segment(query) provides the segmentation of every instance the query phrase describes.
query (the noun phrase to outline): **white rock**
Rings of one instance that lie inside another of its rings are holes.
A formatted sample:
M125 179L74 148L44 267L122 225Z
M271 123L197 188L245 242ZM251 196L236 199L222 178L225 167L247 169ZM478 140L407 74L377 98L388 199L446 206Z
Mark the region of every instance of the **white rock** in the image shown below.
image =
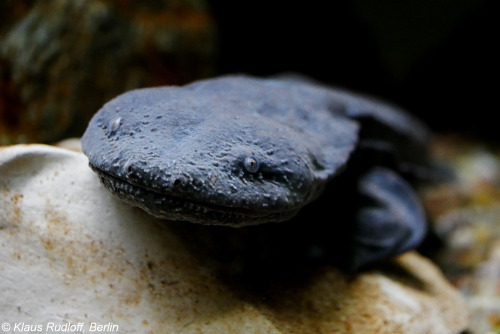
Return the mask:
M45 333L50 323L80 326L88 333L93 323L107 327L108 332L131 333L437 333L458 333L467 327L467 315L462 300L430 262L412 252L402 256L394 264L395 272L372 271L348 279L332 267L325 267L311 275L307 282L291 290L285 286L272 292L272 298L264 300L248 291L235 291L234 286L216 276L210 263L204 263L189 249L189 239L180 236L171 223L158 220L113 198L100 184L95 174L89 169L84 155L63 149L40 145L18 145L0 149L0 282L0 313L4 332L15 332L14 326L25 325L42 326Z

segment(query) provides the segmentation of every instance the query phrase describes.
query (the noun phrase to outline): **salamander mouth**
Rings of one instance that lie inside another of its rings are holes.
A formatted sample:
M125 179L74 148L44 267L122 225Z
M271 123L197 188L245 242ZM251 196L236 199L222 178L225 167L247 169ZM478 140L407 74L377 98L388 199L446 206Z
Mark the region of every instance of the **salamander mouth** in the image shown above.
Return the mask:
M91 164L88 164L98 176L102 184L116 197L133 206L138 207L158 218L174 220L188 221L208 225L219 225L236 227L254 225L271 222L279 222L287 220L293 217L299 210L270 211L220 205L205 202L191 198L187 198L171 194L162 193L140 186L131 183L105 172Z

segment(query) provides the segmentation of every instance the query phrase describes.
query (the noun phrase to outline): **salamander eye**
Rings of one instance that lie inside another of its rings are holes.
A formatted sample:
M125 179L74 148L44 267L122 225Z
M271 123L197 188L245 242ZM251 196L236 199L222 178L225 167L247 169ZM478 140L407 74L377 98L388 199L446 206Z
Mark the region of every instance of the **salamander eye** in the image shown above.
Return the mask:
M257 159L255 157L251 156L250 157L246 157L244 161L244 166L247 171L251 173L255 173L258 171L259 167L259 163Z

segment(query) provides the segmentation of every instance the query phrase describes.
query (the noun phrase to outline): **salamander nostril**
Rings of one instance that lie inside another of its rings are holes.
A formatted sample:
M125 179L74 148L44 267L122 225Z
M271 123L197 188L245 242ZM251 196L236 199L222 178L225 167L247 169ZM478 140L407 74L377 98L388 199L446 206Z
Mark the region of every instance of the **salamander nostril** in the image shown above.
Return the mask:
M182 180L179 178L178 178L174 180L173 185L176 186L180 186L182 184Z
M192 185L196 188L201 188L203 185L203 181L201 179L197 178L193 178L192 183Z

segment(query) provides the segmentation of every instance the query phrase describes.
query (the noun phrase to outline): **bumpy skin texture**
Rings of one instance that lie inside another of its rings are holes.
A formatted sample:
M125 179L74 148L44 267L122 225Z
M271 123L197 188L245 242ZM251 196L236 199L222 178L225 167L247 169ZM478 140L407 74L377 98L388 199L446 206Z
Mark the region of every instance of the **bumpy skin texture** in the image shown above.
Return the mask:
M415 119L398 109L370 99L296 78L260 79L244 76L228 76L193 83L182 87L165 87L136 90L124 94L107 103L92 119L82 139L83 150L104 185L116 196L158 217L174 220L184 220L202 224L242 226L289 220L304 206L319 196L330 180L341 173L357 151L379 152L394 157L396 171L418 170L428 138L427 130ZM362 163L361 174L368 172L366 177L359 177L359 192L367 194L385 209L370 223L362 213L357 218L360 236L376 226L392 235L393 254L416 245L425 231L425 221L411 189L395 172L368 169L374 163L368 158ZM409 209L400 230L384 220L399 210L392 204L366 191L372 183L383 188L379 181L388 177L392 173L400 187L388 186L388 192L401 199ZM384 240L378 245L385 250L389 249ZM369 241L366 249L373 248Z

